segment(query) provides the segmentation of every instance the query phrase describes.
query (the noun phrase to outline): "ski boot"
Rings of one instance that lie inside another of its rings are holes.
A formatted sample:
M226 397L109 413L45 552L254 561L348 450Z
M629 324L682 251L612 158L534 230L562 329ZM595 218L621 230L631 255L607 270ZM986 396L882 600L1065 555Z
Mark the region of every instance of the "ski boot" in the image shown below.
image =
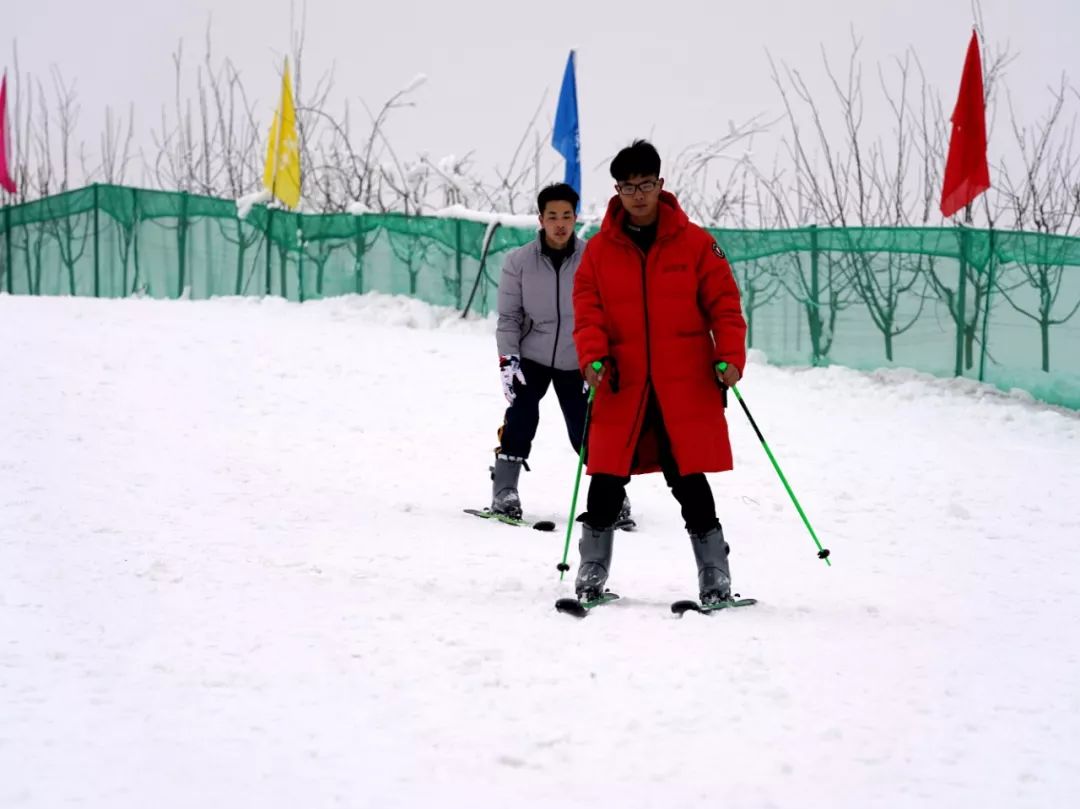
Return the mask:
M495 465L492 469L493 491L491 509L495 513L507 515L516 519L521 519L523 513L518 490L518 482L524 459L503 455L496 455Z
M613 548L614 527L598 530L583 522L581 537L579 541L580 562L575 581L575 592L580 601L594 600L602 594L609 574Z
M728 559L730 549L724 538L722 528L718 523L713 527L702 533L689 532L697 563L700 601L702 605L708 605L731 599L731 578Z

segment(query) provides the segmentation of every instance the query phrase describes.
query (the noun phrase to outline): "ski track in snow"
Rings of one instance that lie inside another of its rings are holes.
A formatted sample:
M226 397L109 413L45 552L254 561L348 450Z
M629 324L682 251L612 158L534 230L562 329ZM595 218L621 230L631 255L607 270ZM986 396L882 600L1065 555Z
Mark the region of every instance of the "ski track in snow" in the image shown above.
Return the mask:
M762 602L744 611L673 618L668 603L695 595L694 556L660 475L636 479L629 488L640 530L618 536L610 586L624 597L581 622L554 612L552 603L572 589L557 579L575 465L553 395L548 397L522 494L528 517L558 522L554 535L483 522L460 511L484 505L491 492L486 470L502 413L491 321L465 321L416 302L375 295L303 304L230 299L201 302L0 297L0 425L0 807L96 806L625 807L1049 807L1069 805L1080 790L1080 587L1080 513L1080 417L973 386L901 371L789 370L752 363L739 387L834 562L823 563L735 401L729 411L737 470L711 477L732 555L735 589Z

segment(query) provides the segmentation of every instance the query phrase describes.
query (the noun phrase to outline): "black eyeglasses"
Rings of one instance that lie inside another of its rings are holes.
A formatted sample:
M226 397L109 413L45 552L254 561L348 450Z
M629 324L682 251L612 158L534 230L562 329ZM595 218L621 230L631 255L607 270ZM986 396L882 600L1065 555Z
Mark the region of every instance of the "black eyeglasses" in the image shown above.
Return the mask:
M634 196L639 190L645 194L651 193L659 187L659 180L647 180L637 183L618 183L616 187L620 194L626 196Z

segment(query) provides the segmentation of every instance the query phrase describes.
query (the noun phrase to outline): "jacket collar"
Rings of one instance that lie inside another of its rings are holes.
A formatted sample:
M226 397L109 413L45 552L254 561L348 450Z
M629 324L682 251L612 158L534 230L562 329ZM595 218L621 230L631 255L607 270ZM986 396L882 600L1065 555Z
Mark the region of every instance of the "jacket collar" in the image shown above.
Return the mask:
M536 237L531 243L537 255L542 255L544 249L545 243L543 239L543 230L538 228ZM576 255L582 252L585 246L585 241L577 236L576 230L571 241L574 247L572 255Z
M671 192L661 191L659 201L659 217L657 233L657 241L672 237L681 231L689 223L689 219L679 204L677 199ZM617 194L610 199L600 231L610 237L621 238L629 241L628 237L622 232L622 227L627 215Z

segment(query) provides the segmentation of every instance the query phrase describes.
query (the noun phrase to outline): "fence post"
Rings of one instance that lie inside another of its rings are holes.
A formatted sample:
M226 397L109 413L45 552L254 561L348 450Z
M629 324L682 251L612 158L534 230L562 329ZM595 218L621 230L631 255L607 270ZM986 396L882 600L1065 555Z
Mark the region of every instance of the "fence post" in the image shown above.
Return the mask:
M6 286L8 294L13 294L13 277L14 273L12 243L13 236L11 222L11 212L12 204L7 204L4 209L5 217L5 251L6 273Z
M989 247L988 276L985 308L982 332L979 372L978 378L981 383L985 378L985 364L988 351L987 341L988 337L988 325L990 313L992 291L995 281L995 233L992 226L989 230Z
M455 236L456 258L456 309L462 310L463 265L462 267L462 219L455 219Z
M187 191L182 191L180 203L180 219L178 235L179 263L179 267L177 297L182 299L186 276L186 247L188 223L187 219L188 195Z
M93 204L94 208L93 217L94 230L93 243L94 279L94 298L100 298L100 273L99 250L99 183L94 183L92 188L93 190Z
M297 214L297 237L299 254L298 257L298 302L304 303L304 280L303 271L304 267L305 247L303 235L303 214Z
M127 246L123 252L123 259L121 271L122 275L122 297L128 297L128 257L132 250L137 249L135 246L137 214L138 210L138 199L136 189L131 188L132 204L132 217L130 223L131 228Z
M354 270L354 276L355 290L356 294L363 294L364 278L364 257L366 250L366 240L361 227L361 220L362 214L358 214L354 216L355 243L356 255Z
M280 295L284 300L288 300L287 289L287 277L288 257L289 247L287 238L288 230L288 219L286 219L284 229L286 234L284 243L279 250L279 260L280 264L279 271ZM293 215L289 213L284 213L286 217Z
M133 217L132 226L133 230L132 235L132 264L133 272L130 289L127 284L127 276L125 270L125 290L124 297L134 293L139 280L140 267L139 254L139 237L138 230L140 218L139 213L139 192L133 188Z
M818 228L816 224L809 225L811 248L811 305L808 318L808 323L811 335L812 365L819 365L822 329L820 302L819 252L818 245Z
M960 231L960 250L959 275L956 305L954 315L956 319L957 328L955 354L955 366L954 375L958 377L963 374L963 344L966 325L966 286L968 231L962 227Z
M268 296L271 294L272 282L272 242L271 238L272 224L273 208L268 205L267 208L266 229L265 236L266 258L265 287L264 296Z

